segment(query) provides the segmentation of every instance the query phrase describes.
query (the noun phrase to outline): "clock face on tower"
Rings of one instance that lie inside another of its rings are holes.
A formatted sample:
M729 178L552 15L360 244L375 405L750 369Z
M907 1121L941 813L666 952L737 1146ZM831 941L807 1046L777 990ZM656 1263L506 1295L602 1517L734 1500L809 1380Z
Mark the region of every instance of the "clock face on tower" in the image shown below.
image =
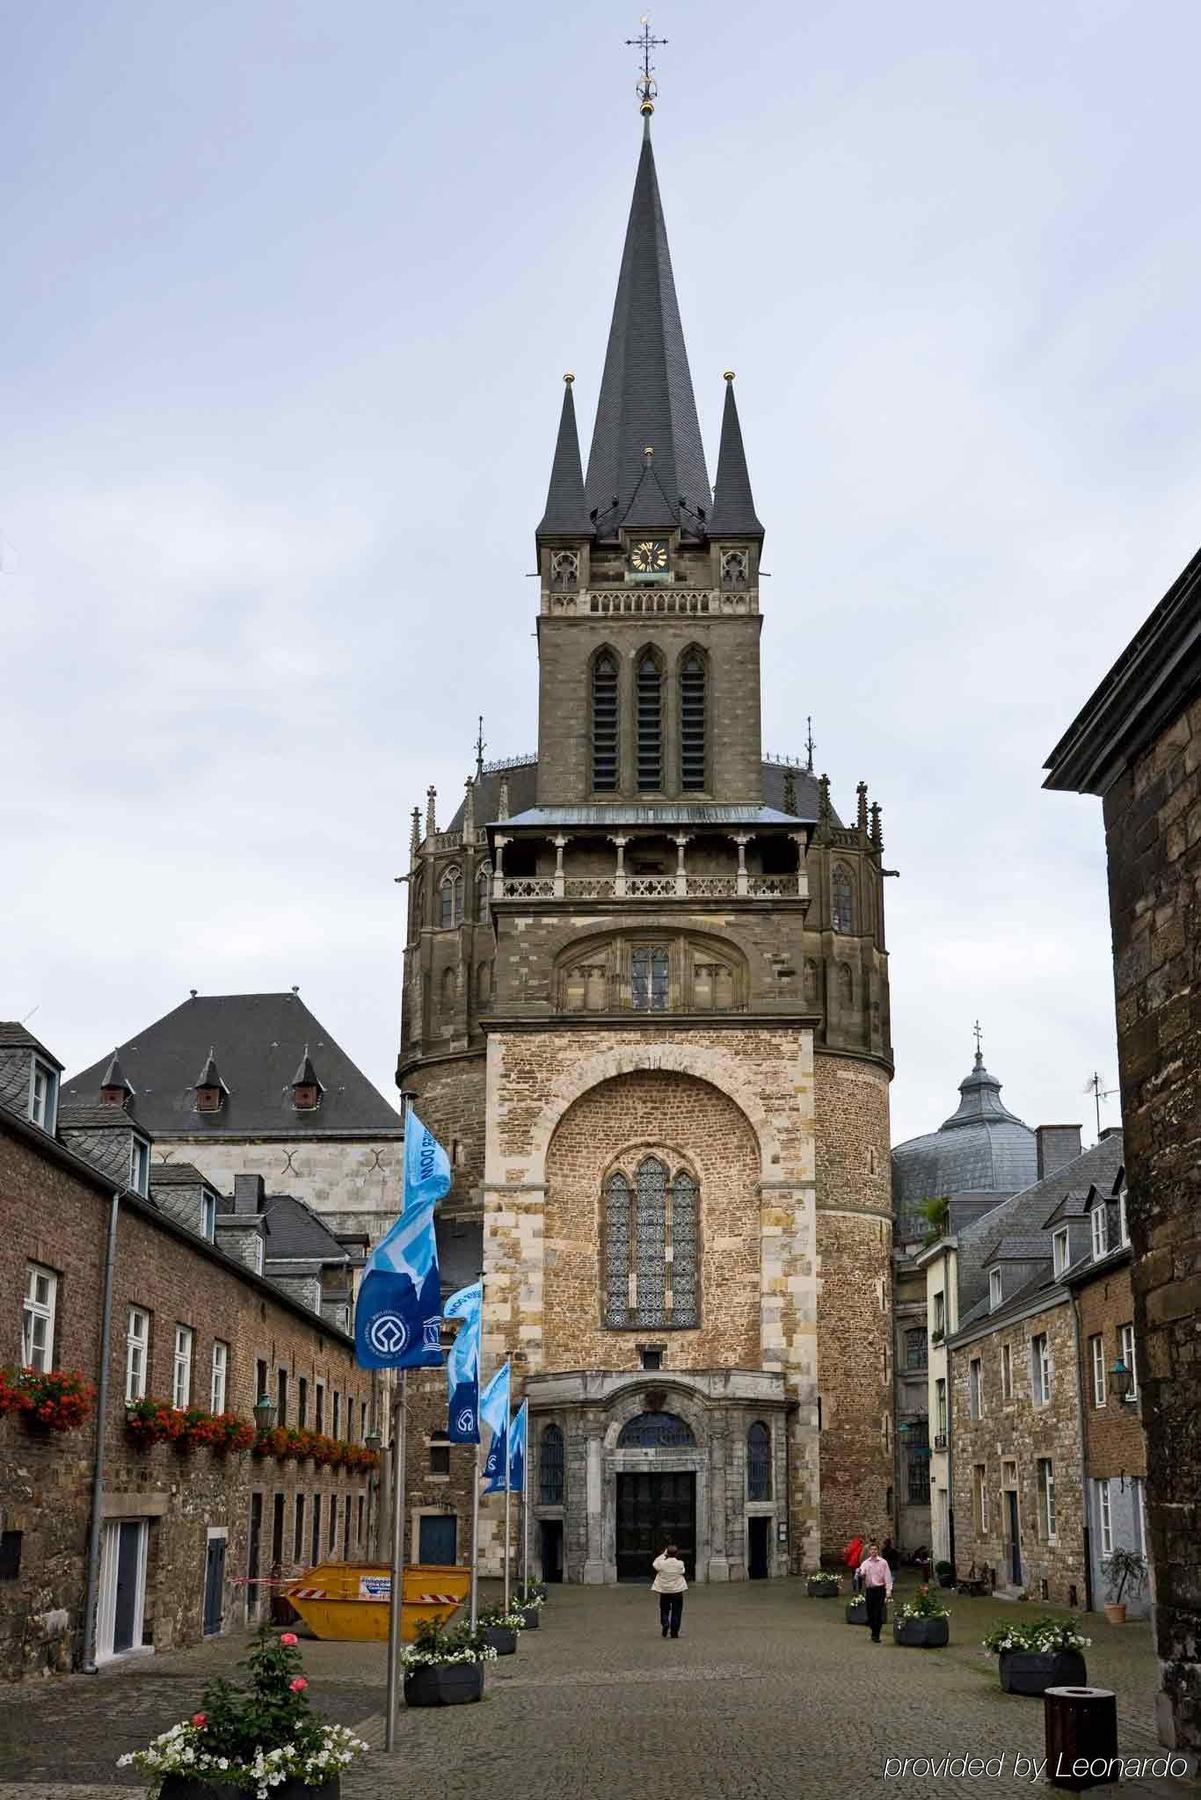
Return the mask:
M667 570L669 561L668 546L666 539L655 538L641 541L631 545L629 556L631 569L636 573L641 574L661 573Z

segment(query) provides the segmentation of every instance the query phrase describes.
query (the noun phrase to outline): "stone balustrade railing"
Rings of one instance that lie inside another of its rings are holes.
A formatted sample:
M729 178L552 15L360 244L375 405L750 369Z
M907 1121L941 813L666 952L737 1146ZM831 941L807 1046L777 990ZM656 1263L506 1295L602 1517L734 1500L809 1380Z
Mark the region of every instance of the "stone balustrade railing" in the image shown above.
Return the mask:
M641 587L634 585L560 591L546 588L542 594L542 611L549 614L567 616L598 616L696 615L725 616L758 614L758 588L730 589L696 589L665 584Z
M644 875L618 874L614 876L572 877L564 875L529 877L494 876L493 883L494 900L527 900L692 899L749 898L754 899L805 898L809 895L806 872L766 877L746 870L738 874L702 875L686 872L673 875Z

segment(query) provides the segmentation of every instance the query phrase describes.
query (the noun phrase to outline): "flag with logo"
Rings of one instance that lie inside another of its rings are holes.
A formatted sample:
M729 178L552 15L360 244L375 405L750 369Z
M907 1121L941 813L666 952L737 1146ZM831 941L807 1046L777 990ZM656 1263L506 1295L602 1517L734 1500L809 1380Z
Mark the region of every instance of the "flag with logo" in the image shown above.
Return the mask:
M511 1491L524 1493L528 1426L528 1400L524 1400L513 1420L510 1431L509 1454L509 1486Z
M456 1292L445 1304L444 1318L461 1320L458 1332L447 1355L448 1408L447 1435L453 1443L476 1444L480 1442L480 1404L479 1385L481 1324L483 1289L482 1281L478 1280Z
M480 1397L480 1413L482 1421L488 1425L492 1435L483 1473L487 1484L485 1492L505 1491L508 1463L508 1438L510 1399L510 1366L507 1361L495 1374Z
M404 1197L402 1214L368 1257L355 1308L356 1361L361 1368L404 1368L440 1365L441 1286L434 1222L434 1205L448 1190L451 1180L449 1158L434 1136L410 1110L406 1120L404 1152Z

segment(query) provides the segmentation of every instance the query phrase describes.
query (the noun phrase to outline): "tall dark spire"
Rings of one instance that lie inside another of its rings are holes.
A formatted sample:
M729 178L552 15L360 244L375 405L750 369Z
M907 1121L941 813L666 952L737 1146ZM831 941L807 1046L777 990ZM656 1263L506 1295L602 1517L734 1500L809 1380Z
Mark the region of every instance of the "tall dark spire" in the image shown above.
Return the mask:
M710 536L764 537L763 527L755 511L735 398L733 372L726 371L726 389L713 508L709 523Z
M587 516L581 460L573 397L573 375L566 373L563 402L544 515L537 529L537 536L591 536L593 528Z
M704 529L688 513L708 512L711 498L703 447L680 318L646 112L643 139L628 223L586 477L587 509L595 511L598 534L611 539L625 519L646 468L645 450L652 449L655 485L662 491L673 523L678 522L693 535ZM689 511L681 513L680 498Z

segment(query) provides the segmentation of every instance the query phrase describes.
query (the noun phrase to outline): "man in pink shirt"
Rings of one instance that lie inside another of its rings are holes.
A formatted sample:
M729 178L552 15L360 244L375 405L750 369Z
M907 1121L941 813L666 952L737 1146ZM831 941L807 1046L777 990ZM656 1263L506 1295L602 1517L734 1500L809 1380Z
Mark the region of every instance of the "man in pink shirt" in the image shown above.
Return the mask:
M868 1554L857 1570L864 1592L872 1642L880 1642L880 1633L884 1620L886 1599L891 1598L893 1583L892 1571L888 1563L880 1554L878 1542L871 1539L868 1546Z

